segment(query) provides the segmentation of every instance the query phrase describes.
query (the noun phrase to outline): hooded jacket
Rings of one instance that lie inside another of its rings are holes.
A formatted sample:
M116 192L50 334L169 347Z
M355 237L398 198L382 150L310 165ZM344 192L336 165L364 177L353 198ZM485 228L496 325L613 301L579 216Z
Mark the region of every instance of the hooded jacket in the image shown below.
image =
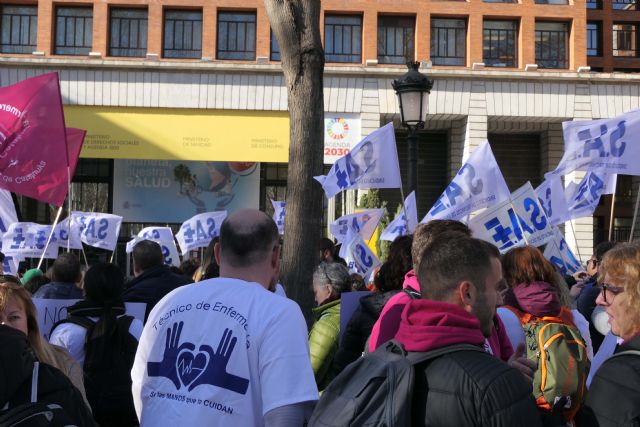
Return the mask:
M39 288L33 296L34 298L53 299L83 299L83 291L75 283L61 282L51 282Z
M186 284L192 283L192 280L184 276L173 273L165 264L160 266L152 267L146 270L141 274L130 281L126 289L123 294L122 300L126 302L139 302L146 303L145 322L150 312L163 297L175 289Z
M319 390L323 390L327 386L331 379L331 370L332 362L338 346L340 327L340 301L339 299L313 309L316 320L309 334L309 346L311 362L317 385Z
M385 305L380 314L378 319L372 328L368 351L373 352L382 344L394 338L398 330L403 309L412 299L406 291L420 293L420 286L413 270L410 270L405 276L405 280L403 284L403 291L392 296ZM505 362L512 356L514 352L501 320L496 315L495 326L492 331L492 335L487 340L492 354Z
M580 425L589 427L594 426L606 427L621 426L640 426L640 355L632 354L612 357L605 361L595 374L585 400L582 417L579 418ZM640 334L621 344L613 355L630 350L640 351Z
M371 334L373 327L380 315L385 305L392 297L400 292L399 290L392 290L384 293L374 293L365 296L360 299L359 304L343 331L339 346L333 361L333 377L337 376L345 367L360 357L364 351L367 340Z
M531 387L520 372L487 353L478 351L458 351L442 355L435 359L417 364L412 405L412 426L453 426L541 426L540 417L531 393ZM458 306L449 303L425 300L411 300L403 310L396 338L407 351L424 352L463 343L482 347L485 341L478 319Z
M30 402L31 386L31 381L35 359L26 335L16 329L0 324L0 379L0 408L4 408L8 404L8 409ZM57 404L61 406L69 417L79 426L94 426L95 424L81 394L72 384L65 374L55 368L41 363L38 378L38 402L45 404Z

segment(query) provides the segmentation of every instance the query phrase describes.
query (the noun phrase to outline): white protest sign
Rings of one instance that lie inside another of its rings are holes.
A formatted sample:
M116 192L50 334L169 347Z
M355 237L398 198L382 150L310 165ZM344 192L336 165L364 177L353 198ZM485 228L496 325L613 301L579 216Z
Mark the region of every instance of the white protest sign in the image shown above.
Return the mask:
M543 245L553 239L554 231L538 201L538 199L529 181L511 195L511 202L515 212L518 216L519 222L525 237L526 242L530 245L538 247Z
M350 271L358 274L362 276L366 283L370 281L376 268L380 266L380 262L373 252L371 250L364 242L359 234L352 234L353 237L349 243L342 244L340 252L340 256L344 258Z
M544 210L548 220L553 225L557 225L566 222L569 214L565 194L565 190L562 185L561 177L558 175L548 175L545 180L535 190L536 195L540 204Z
M349 240L347 237L351 231L360 234L363 240L369 240L373 234L384 213L385 209L381 208L379 209L369 209L340 217L330 225L330 231L339 243L343 243Z
M121 224L123 217L116 215L101 213L89 213L86 215L74 216L73 219L79 221L82 229L80 236L81 241L87 245L113 251L116 247Z
M219 236L220 231L220 227L227 215L227 211L215 211L213 212L208 212L196 215L183 223L179 231L176 235L177 240L181 249L182 255L186 255L190 251L202 247L206 247L214 237Z
M564 276L570 275L576 272L584 270L580 262L576 258L566 242L563 235L558 229L554 227L554 239L547 244L544 253L545 258L549 260L560 272Z
M511 203L507 200L493 207L486 209L470 220L468 225L472 232L473 237L481 239L491 243L498 247L501 253L506 253L509 249L520 246L525 244L519 223Z
M130 241L126 244L126 253L131 253L138 242L144 240L150 240L159 244L163 254L165 265L169 265L180 266L180 259L172 231L170 227L145 227Z
M67 308L80 301L76 299L54 299L32 298L37 311L37 319L40 332L48 341L52 326L59 321L67 318ZM146 308L146 303L130 303L125 303L126 313L143 322Z

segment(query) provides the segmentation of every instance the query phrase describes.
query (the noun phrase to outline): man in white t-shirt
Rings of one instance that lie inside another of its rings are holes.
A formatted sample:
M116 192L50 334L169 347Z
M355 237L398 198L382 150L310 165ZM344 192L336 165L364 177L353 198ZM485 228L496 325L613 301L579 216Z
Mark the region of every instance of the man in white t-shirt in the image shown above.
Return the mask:
M318 398L318 393L310 363L306 324L297 303L273 293L279 270L280 247L277 227L271 218L258 210L240 210L227 217L221 226L220 243L215 245L214 254L220 266L220 277L176 289L159 302L150 314L141 338L132 373L134 402L142 426L207 425L214 426L301 426Z

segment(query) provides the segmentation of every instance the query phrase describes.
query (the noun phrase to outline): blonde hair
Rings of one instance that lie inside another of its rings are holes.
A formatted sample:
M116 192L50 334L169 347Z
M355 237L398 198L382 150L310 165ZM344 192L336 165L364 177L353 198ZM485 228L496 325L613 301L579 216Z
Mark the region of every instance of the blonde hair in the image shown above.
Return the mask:
M12 276L0 276L0 311L4 310L8 304L10 299L13 298L20 302L25 311L27 319L27 336L30 344L36 356L40 362L55 366L53 358L39 330L37 318L37 312L29 292L19 284L18 279Z
M626 302L629 312L633 318L633 324L636 329L640 329L640 246L636 243L624 243L618 245L606 252L600 264L599 275L599 282L604 284L604 278L607 273L617 284L623 285L625 291L628 295Z

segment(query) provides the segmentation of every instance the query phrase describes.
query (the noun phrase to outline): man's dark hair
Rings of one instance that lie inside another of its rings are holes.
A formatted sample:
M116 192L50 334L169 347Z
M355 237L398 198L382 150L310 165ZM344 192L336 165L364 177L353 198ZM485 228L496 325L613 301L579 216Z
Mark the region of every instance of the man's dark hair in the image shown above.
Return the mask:
M485 281L491 270L490 252L483 241L469 237L459 232L446 232L438 235L433 240L424 250L418 265L417 274L423 298L438 301L446 301L461 281L470 281L479 291L483 291L485 287Z
M439 235L446 232L457 232L462 233L469 237L471 236L471 232L467 225L459 221L451 220L433 220L425 224L419 224L413 234L413 241L411 250L414 270L417 270L422 251Z
M601 262L606 252L607 252L613 248L617 245L617 242L607 241L605 241L600 243L595 247L594 252L594 259L599 263Z
M192 278L197 269L201 266L199 261L195 259L190 258L183 261L180 266L180 273L177 273Z
M319 250L322 251L329 250L333 256L334 252L335 254L335 245L334 243L331 239L324 237L319 240L318 245Z
M116 265L107 263L98 263L89 268L85 274L84 281L84 286L85 296L87 300L97 303L113 302L120 300L122 294L124 290L124 275L120 269Z
M79 260L77 256L69 252L66 252L59 255L52 265L52 281L59 282L74 283L79 281L81 277L81 268Z
M245 267L251 264L263 261L273 248L279 241L279 236L277 227L274 221L270 217L263 213L262 218L252 222L240 221L231 217L227 217L221 225L220 234L221 255L228 264L235 268Z
M135 245L132 253L134 262L136 267L139 271L145 271L153 267L164 265L164 258L161 247L158 243L148 240L142 240Z

